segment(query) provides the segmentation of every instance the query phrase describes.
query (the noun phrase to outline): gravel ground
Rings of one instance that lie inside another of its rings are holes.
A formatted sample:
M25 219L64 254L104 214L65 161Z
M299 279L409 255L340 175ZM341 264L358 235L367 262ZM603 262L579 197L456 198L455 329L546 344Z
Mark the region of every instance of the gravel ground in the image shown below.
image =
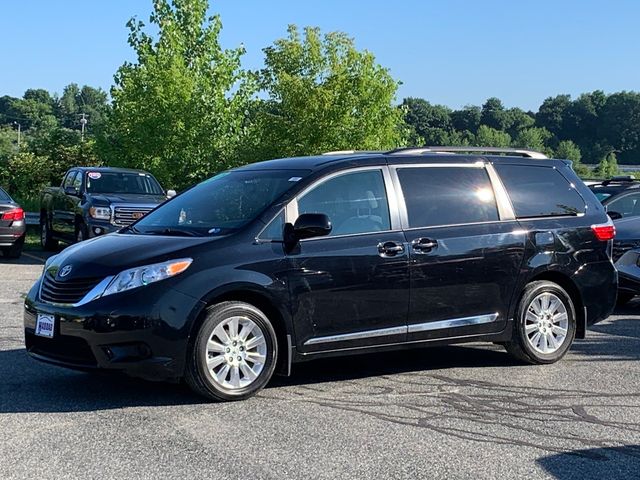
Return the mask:
M267 389L246 403L208 404L181 385L151 383L119 376L84 374L38 363L24 354L22 326L22 298L43 269L39 254L31 252L18 261L0 260L0 479L25 478L249 478L489 478L638 478L640 463L640 300L593 328L560 363L546 367L518 365L498 347L478 344L316 361L295 367L292 378L275 378Z

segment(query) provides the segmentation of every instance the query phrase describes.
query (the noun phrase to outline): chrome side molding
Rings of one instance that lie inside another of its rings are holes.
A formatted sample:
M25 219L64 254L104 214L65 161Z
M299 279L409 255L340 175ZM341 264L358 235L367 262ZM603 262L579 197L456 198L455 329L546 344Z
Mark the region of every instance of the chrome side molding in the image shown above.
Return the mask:
M498 318L498 313L494 313L492 314L487 314L483 315L459 318L433 322L429 322L417 324L408 325L408 333L414 333L426 331L436 330L469 326L496 322Z
M312 345L356 340L391 335L397 335L427 331L470 326L496 322L499 316L498 313L487 314L439 321L414 324L407 326L394 327L343 334L311 338L304 343L305 346Z
M394 327L344 334L312 338L306 341L303 345L311 345L347 341L369 338L382 336L407 334L407 326L401 326L399 327Z

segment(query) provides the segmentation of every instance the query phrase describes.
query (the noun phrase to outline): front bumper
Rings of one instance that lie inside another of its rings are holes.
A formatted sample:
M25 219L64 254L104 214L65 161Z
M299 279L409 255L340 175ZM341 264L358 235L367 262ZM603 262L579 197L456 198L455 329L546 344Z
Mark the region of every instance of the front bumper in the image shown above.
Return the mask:
M108 220L99 220L91 218L87 220L88 238L91 238L106 234L115 232L121 229L122 227L111 224Z
M39 281L27 295L24 311L25 342L27 351L33 358L65 367L79 369L105 369L122 371L130 375L152 380L176 380L183 375L189 335L192 323L203 307L200 301L162 285L161 283L98 299L78 307L62 306L45 303L38 299ZM37 313L53 314L55 321L53 339L35 335Z

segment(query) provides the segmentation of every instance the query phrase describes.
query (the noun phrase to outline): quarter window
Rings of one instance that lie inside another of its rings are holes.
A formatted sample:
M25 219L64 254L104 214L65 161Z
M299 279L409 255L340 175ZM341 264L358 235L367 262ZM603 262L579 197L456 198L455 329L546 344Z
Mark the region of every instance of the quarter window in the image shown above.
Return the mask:
M398 175L406 204L409 227L414 228L473 223L495 221L499 220L498 212L493 190L488 174L484 168L472 167L422 167L418 168L398 168Z
M497 164L493 166L499 174L510 198L517 218L568 215L576 215L585 211L585 204L583 199L565 177L556 169L552 167L521 165L503 165Z
M330 179L317 186L298 200L298 214L309 213L325 213L332 222L332 236L382 231L390 229L390 217L382 170L368 170L344 174Z

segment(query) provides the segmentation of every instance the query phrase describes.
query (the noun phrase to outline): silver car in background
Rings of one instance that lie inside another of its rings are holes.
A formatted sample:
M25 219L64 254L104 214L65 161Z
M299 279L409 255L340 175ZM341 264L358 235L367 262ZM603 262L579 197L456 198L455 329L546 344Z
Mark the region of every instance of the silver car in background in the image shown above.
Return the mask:
M5 257L10 258L19 258L22 252L25 239L26 228L25 219L25 212L9 195L6 191L0 188L0 249Z

